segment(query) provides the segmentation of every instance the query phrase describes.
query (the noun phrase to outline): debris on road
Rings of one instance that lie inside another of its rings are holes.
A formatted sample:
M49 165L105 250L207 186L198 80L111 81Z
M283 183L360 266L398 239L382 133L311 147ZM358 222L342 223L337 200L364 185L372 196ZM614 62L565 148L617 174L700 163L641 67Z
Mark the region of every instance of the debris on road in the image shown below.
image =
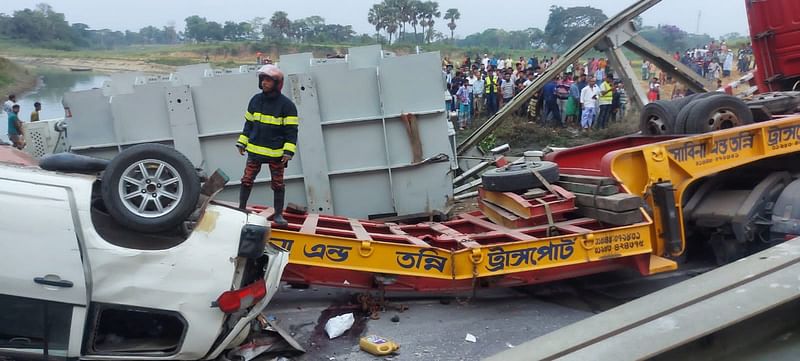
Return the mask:
M376 335L369 335L360 339L359 345L362 350L371 354L378 356L383 356L391 354L400 349L400 345L394 342L378 336Z
M355 319L353 313L348 313L338 316L334 317L328 320L325 327L325 331L330 339L333 339L341 335L349 329L351 328L354 323Z
M465 339L465 341L475 343L477 342L477 337L469 333L467 333Z
M259 321L262 325L263 331L257 335L251 336L249 341L232 350L228 355L239 357L245 361L249 361L267 353L278 354L295 355L299 353L305 353L305 349L283 329L277 325L276 321L259 315Z

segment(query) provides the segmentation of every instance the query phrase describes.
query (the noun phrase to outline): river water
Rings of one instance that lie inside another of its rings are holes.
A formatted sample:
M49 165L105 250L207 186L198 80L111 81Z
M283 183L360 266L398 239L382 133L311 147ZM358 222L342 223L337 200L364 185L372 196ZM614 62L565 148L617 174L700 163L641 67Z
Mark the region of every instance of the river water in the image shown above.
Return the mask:
M62 104L63 95L65 92L85 90L96 88L100 88L105 81L109 79L108 75L91 72L74 72L62 70L48 69L36 69L40 76L40 80L36 89L30 92L17 96L20 107L20 118L24 121L29 121L34 102L39 101L42 105L42 109L40 112L40 119L43 120L64 117L64 112Z

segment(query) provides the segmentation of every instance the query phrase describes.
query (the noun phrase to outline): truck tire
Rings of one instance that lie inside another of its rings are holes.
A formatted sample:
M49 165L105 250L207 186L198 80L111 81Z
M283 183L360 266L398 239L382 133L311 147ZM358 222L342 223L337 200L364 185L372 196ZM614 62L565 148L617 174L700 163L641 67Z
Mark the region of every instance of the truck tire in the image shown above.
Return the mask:
M783 114L790 113L800 105L800 93L796 92L770 92L753 96L752 100L746 101L746 105L762 105L766 107L771 114Z
M548 182L556 182L559 178L559 170L557 164L549 161L539 161L516 164L512 164L506 167L489 170L481 176L483 188L487 190L498 192L509 192L520 191L543 186L542 182L531 172L535 170Z
M101 193L105 205L109 213L119 224L130 229L145 233L156 233L175 228L183 223L196 207L200 192L200 179L191 162L177 150L161 144L142 144L128 148L112 159L102 176Z
M664 135L673 134L674 130L675 122L679 109L673 101L659 100L645 105L640 116L640 130L645 135Z
M710 97L692 102L689 111L685 120L685 132L688 134L700 134L718 130L731 128L753 123L753 116L747 105L741 99L728 95L719 95Z
M717 92L708 92L704 93L694 94L684 98L677 100L679 107L679 111L676 117L675 126L674 125L675 130L674 134L687 134L686 125L688 121L689 113L691 108L700 101L707 98L725 95L725 93Z

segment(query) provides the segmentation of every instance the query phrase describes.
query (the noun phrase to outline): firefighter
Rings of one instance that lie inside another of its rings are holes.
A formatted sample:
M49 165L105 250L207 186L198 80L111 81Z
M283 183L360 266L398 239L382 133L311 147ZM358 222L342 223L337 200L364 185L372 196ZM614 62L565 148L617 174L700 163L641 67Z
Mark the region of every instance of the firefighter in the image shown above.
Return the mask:
M258 77L258 84L261 92L251 97L245 116L244 128L236 144L240 155L247 153L247 162L241 182L239 205L244 210L252 190L254 181L264 163L268 164L271 176L271 187L273 191L275 212L273 220L278 226L285 227L288 223L282 215L284 207L285 188L284 181L284 169L297 150L297 134L299 123L297 110L295 104L287 97L280 93L284 82L284 74L276 65L264 65L257 71Z

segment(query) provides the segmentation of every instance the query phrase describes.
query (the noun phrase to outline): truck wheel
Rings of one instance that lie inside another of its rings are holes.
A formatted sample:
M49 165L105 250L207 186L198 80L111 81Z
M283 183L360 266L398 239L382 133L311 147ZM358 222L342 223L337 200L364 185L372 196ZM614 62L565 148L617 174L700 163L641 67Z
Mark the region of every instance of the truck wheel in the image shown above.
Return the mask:
M769 110L771 114L783 114L791 112L800 105L800 93L796 92L770 92L753 96L753 100L746 101L746 105L764 105Z
M493 169L486 172L481 176L483 188L487 190L498 192L509 192L525 190L543 186L542 182L531 172L535 170L548 182L556 182L559 178L559 170L557 164L549 161L540 161L538 162L530 162L518 164L512 164L504 168Z
M177 150L161 144L141 144L126 149L111 160L102 177L101 192L104 203L110 215L120 224L133 230L148 233L156 233L177 227L188 217L195 208L200 194L200 179L191 162Z
M686 125L688 122L689 113L692 107L702 100L707 98L725 95L725 93L717 92L707 92L705 93L700 93L692 95L676 101L678 105L679 109L678 115L676 117L674 134L687 134Z
M650 103L644 106L640 118L640 129L644 135L664 135L673 134L676 117L680 110L674 102L663 100Z
M685 130L687 134L699 134L722 129L726 129L753 123L753 116L748 107L741 99L728 95L719 95L710 97L690 103L691 108L685 120Z

